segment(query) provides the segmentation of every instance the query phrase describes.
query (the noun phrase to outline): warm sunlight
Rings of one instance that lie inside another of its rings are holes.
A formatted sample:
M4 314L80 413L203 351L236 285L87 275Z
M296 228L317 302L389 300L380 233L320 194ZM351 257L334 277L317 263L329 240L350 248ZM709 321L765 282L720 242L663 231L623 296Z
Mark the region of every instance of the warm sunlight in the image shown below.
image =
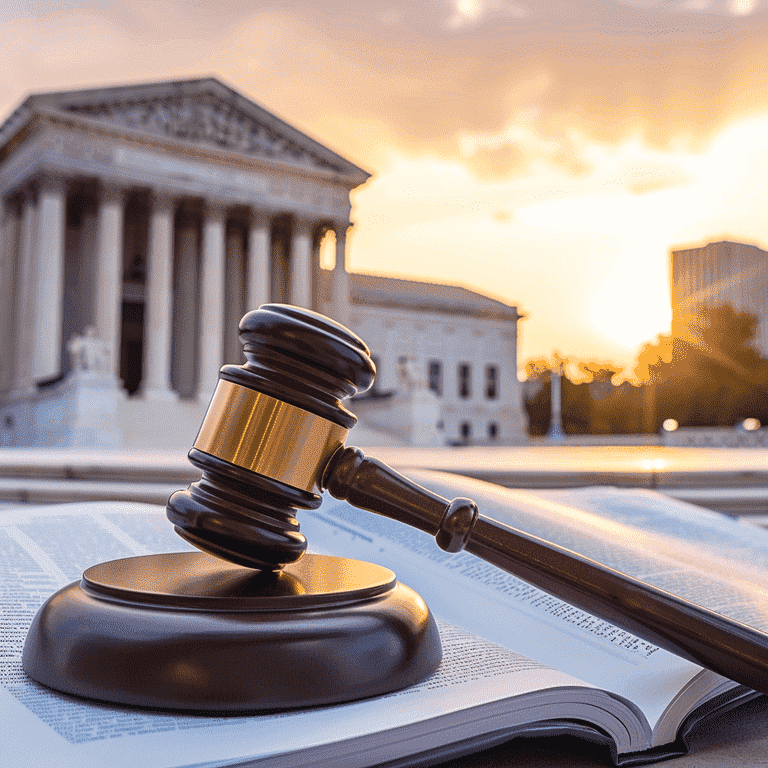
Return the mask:
M680 145L653 149L635 135L614 146L574 135L574 156L590 170L578 177L569 177L550 162L551 146L530 144L529 150L540 158L526 175L505 179L477 177L458 161L392 155L390 163L354 195L357 221L351 251L353 268L369 271L391 270L395 274L470 286L519 305L528 315L521 333L521 360L560 348L566 356L608 359L630 370L639 345L670 329L669 259L672 248L730 238L759 243L766 241L763 170L768 160L763 138L768 132L768 115L759 115L729 124L698 152ZM497 140L490 136L464 136L464 153ZM528 134L507 127L498 135L522 141Z
M321 269L328 270L333 270L336 264L336 236L334 231L330 229L325 232L319 244L319 264Z
M11 641L0 643L0 767L179 768L190 765L385 764L552 764L653 761L695 750L676 763L768 768L768 132L768 0L62 0L0 0L0 592L12 596ZM413 467L416 481L456 501L448 503L386 468ZM394 531L409 521L436 534L427 552L419 535ZM59 504L102 494L106 503Z
M591 317L596 327L610 339L630 350L636 350L640 344L651 339L658 334L669 331L671 315L667 276L667 253L663 246L638 254L639 258L630 258L628 254L619 259L596 291Z
M346 265L353 271L459 285L519 307L526 319L520 325L519 360L549 355L554 348L571 358L609 360L630 370L637 345L667 329L669 321L668 251L725 239L768 246L764 199L768 193L768 93L764 87L768 9L759 0L684 0L673 4L642 0L576 4L564 15L560 5L512 0L450 0L426 6L396 0L373 12L363 3L343 11L344 25L333 24L333 4L295 3L222 16L216 25L194 5L169 15L142 1L143 56L128 55L137 45L116 11L95 12L76 2L54 14L11 3L0 37L5 55L0 104L9 115L29 92L104 84L104 71L115 81L151 81L213 73L373 175L352 194L354 228L347 235ZM319 252L322 268L332 268L336 252L329 237ZM189 40L204 39L202 59L178 30L189 27Z

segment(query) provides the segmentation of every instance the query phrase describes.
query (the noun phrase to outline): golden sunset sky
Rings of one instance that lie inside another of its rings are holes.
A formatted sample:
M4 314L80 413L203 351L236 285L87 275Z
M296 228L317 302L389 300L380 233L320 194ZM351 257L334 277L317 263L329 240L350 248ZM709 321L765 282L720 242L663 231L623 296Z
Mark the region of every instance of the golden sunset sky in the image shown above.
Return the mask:
M668 257L670 248L728 238L768 247L768 2L764 0L415 0L137 1L25 0L0 3L0 113L4 118L30 92L214 75L373 174L373 178L354 194L350 269L462 285L518 306L527 317L521 324L520 361L553 353L631 366L639 343L669 328Z

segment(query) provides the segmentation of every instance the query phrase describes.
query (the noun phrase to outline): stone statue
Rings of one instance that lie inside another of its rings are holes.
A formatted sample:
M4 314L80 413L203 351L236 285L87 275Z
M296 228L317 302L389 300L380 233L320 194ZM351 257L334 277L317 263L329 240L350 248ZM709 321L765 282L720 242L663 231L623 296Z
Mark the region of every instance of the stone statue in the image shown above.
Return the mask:
M111 350L109 344L96 336L96 329L92 326L86 326L83 335L73 335L67 345L67 350L70 356L72 370L76 372L110 372Z
M398 377L401 391L412 391L426 388L427 383L425 376L419 374L417 370L412 357L406 356L401 356L398 360Z

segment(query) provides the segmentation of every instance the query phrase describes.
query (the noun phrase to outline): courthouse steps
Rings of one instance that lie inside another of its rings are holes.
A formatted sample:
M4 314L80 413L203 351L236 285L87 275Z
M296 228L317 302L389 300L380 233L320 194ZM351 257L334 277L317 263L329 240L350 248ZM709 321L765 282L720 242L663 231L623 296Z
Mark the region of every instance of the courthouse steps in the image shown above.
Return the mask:
M544 489L606 485L657 490L676 498L729 514L768 515L768 449L752 448L734 449L639 446L592 447L559 445L553 446L444 448L366 447L366 453L379 458L405 473L411 468L451 472L510 487ZM0 503L50 503L70 501L125 500L164 504L171 493L197 479L199 473L187 462L186 449L155 450L0 448Z

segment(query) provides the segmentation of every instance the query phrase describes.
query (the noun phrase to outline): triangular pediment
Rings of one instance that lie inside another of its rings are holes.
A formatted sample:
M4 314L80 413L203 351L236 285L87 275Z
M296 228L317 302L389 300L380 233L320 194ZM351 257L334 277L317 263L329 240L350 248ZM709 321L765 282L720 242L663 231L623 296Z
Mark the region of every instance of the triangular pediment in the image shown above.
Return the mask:
M88 118L111 126L182 141L198 146L216 147L249 156L268 158L341 174L368 177L364 171L216 79L203 79L33 95L27 103Z

